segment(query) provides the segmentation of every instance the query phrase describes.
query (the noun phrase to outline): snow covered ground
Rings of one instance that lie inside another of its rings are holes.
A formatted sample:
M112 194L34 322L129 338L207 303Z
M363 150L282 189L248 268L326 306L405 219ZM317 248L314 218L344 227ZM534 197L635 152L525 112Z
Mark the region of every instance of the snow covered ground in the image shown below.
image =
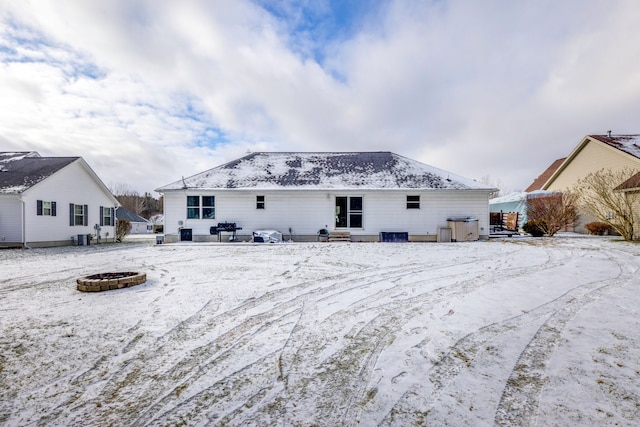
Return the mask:
M415 244L372 243L196 244L155 245L153 240L136 239L120 245L0 251L0 425L229 425L325 426L492 425L636 425L640 417L640 246L601 238L560 236L550 239L505 239L486 242ZM115 271L146 271L148 282L132 288L98 293L77 292L75 279L84 275Z

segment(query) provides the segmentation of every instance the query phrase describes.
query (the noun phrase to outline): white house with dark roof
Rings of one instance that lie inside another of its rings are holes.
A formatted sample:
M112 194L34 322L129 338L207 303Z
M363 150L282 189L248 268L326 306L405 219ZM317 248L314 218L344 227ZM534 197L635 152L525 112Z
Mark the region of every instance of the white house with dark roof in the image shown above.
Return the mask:
M229 237L212 234L218 223L234 223L243 229L238 231L238 240L249 240L254 230L276 230L295 241L315 241L319 230L348 232L352 241L378 241L382 233L406 233L410 241L436 241L439 228L447 227L449 218L472 218L477 222L479 238L487 238L489 233L489 194L496 189L480 183L390 152L338 152L282 153L256 152L201 173L177 181L157 189L164 197L164 229L166 243L183 240L215 241Z
M153 233L153 223L149 220L142 217L134 212L129 210L122 207L116 209L115 215L117 220L125 220L129 222L131 226L130 234L148 234Z
M36 152L0 152L0 247L39 247L94 243L99 240L110 241L115 237L115 209L119 204L115 198L95 173L81 157L42 157Z

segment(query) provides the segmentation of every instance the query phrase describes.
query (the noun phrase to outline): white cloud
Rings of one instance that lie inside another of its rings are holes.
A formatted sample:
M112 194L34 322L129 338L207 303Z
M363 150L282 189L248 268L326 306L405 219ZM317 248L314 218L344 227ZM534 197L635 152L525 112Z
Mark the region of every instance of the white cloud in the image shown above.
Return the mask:
M489 174L515 189L524 188L556 158L567 155L586 133L638 132L636 113L640 104L640 45L640 31L634 22L640 7L634 0L542 2L388 1L360 18L352 38L314 40L311 32L289 33L294 25L247 1L208 1L12 2L0 0L0 13L5 30L0 33L0 101L2 149L33 149L44 155L82 155L105 182L125 181L142 193L255 150L389 150L475 179ZM303 18L295 14L293 2L283 5L297 25ZM314 61L311 49L323 49L321 65Z

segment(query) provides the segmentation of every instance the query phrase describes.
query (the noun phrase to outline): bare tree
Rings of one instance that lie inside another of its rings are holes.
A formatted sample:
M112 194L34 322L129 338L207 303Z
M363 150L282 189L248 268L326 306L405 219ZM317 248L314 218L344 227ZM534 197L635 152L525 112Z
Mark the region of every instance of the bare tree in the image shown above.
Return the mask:
M491 175L485 175L479 179L480 184L481 183L498 189L498 191L492 192L489 197L490 199L495 198L501 196L505 192L507 192L505 184L503 183L501 179L492 177Z
M589 174L577 182L574 191L579 194L581 207L590 215L607 224L622 236L625 240L629 241L633 239L634 218L631 198L627 198L623 192L614 191L615 188L634 175L636 171L627 168L617 171L603 169Z
M145 198L140 196L138 192L130 188L130 186L125 183L119 182L117 183L112 183L109 188L121 205L122 207L139 215L146 209Z
M551 237L556 234L559 230L573 225L579 216L578 211L578 197L574 192L566 191L563 193L554 193L549 196L527 198L527 205L526 210L528 221L531 221L542 233Z

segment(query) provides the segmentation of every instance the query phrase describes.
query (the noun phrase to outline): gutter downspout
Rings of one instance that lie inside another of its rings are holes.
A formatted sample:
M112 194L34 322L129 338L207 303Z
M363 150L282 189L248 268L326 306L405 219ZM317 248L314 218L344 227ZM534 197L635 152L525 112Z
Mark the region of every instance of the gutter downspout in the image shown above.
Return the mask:
M26 243L26 204L22 197L19 196L18 198L21 203L21 220L22 224L21 231L21 239L22 247L28 249L32 249Z

